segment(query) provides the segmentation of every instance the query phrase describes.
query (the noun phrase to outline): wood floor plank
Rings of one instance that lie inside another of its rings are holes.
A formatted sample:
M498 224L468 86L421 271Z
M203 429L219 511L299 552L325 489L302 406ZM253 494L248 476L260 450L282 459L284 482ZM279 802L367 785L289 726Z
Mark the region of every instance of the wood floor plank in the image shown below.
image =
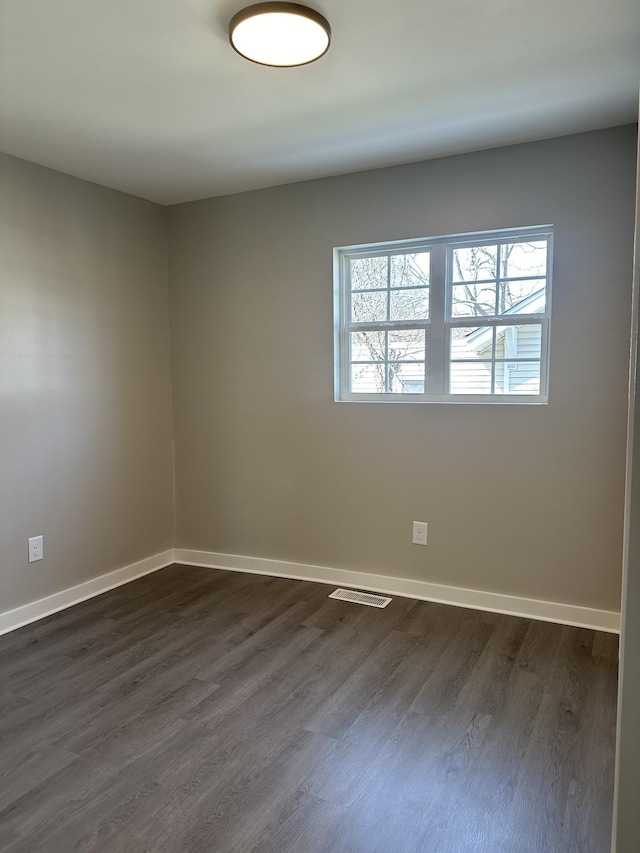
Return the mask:
M609 853L616 704L617 638L591 631L396 597L384 611L329 599L326 585L263 576L175 566L164 569L0 638L0 852L13 853L371 853Z
M406 653L385 679L377 685L377 690L343 734L329 764L317 768L308 790L317 797L342 803L348 802L353 792L370 787L384 772L384 766L380 764L379 757L388 743L393 741L396 730L422 685L424 678L422 669L425 653L424 643L414 637L414 642L406 644Z
M282 853L298 853L311 850L315 853L329 853L336 849L333 845L337 824L344 810L334 804L314 797L303 791L299 791L280 811L275 812L268 824L262 828L261 837L251 846L247 848L247 853L273 853L278 850ZM371 849L369 838L368 853ZM352 845L351 852L356 853ZM350 849L343 846L343 850Z
M601 632L596 632L593 644L593 655L597 657L604 657L616 661L618 660L619 644L619 636L616 634Z
M341 737L352 725L356 719L369 704L375 701L375 697L382 691L393 688L393 673L405 658L416 646L416 638L391 631L372 651L370 655L355 669L341 686L328 700L322 704L306 726L308 730L334 737Z
M454 705L462 691L495 630L495 625L482 619L482 614L475 611L468 611L468 616L456 630L454 639L450 633L439 635L436 647L439 651L433 669L412 704L412 711L423 714L432 714Z
M569 853L595 853L608 848L611 829L613 791L610 782L614 772L614 753L609 745L615 741L615 717L612 711L610 697L617 687L616 672L607 655L596 659L579 720L579 729L573 768L574 779L570 788L564 820L561 846Z
M457 694L456 703L461 705L470 707L490 715L496 714L504 705L509 679L528 631L529 624L526 620L514 617L501 617L478 658L465 683Z

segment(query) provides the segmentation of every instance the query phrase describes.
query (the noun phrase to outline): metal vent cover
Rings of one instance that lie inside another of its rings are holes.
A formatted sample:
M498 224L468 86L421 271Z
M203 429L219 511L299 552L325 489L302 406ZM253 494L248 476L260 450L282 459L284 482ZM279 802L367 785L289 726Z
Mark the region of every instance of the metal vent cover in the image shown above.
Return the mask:
M329 595L330 598L366 605L379 608L385 608L393 599L386 597L373 594L339 588Z

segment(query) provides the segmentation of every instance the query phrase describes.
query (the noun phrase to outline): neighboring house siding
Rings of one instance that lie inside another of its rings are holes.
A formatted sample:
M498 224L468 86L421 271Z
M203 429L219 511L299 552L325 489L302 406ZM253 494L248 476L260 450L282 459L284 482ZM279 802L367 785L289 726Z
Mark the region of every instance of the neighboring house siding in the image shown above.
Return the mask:
M523 325L510 327L503 333L499 332L496 344L496 358L532 358L532 363L497 363L496 368L496 393L509 393L534 394L539 393L539 382L541 343L541 333L539 327ZM491 358L491 344L475 350L479 358ZM490 376L490 368L486 367L486 373ZM474 364L471 369L479 370Z
M522 326L514 328L511 332L515 340L508 344L508 333L500 338L497 344L497 357L509 358L511 356L519 358L531 358L533 363L514 363L512 368L508 362L505 367L506 375L497 376L496 384L498 387L498 377L505 392L514 393L539 393L539 363L541 348L541 334L539 328L530 326Z
M541 334L539 328L528 326L522 326L518 328L517 353L518 358L525 358L529 357L533 359L539 359L541 350Z

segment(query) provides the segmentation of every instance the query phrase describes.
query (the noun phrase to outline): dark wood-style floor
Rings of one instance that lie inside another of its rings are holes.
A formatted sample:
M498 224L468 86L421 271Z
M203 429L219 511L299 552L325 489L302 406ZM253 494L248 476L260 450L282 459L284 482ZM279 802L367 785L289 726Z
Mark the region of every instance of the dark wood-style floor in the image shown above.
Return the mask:
M384 611L329 599L326 585L203 569L171 567L0 638L0 850L13 852L136 851L254 853L534 853L605 853L609 850L616 692L616 637L580 629L397 598Z

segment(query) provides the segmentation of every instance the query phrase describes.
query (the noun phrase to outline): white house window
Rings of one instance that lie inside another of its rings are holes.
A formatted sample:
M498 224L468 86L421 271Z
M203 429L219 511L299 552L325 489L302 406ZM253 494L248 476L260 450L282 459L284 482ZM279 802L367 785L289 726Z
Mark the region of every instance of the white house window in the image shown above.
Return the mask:
M335 249L335 310L336 400L493 403L547 403L547 373L551 295L552 227L533 228Z

